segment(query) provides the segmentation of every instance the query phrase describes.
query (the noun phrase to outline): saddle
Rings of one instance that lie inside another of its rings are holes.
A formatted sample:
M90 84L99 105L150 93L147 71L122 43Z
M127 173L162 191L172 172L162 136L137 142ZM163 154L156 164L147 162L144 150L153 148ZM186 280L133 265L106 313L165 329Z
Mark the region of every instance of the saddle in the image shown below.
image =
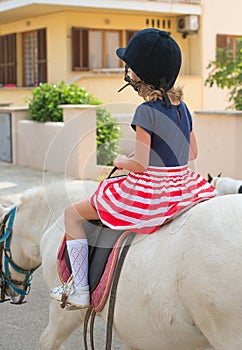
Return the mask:
M97 312L102 310L105 304L106 299L107 299L116 265L118 260L120 248L127 237L131 232L122 230L114 230L102 224L100 220L91 220L93 221L88 221L83 224L83 228L86 234L88 240L89 250L89 284L91 295L91 303ZM64 236L58 254L58 270L59 276L62 282L63 283L67 282L72 272L66 245L66 240Z

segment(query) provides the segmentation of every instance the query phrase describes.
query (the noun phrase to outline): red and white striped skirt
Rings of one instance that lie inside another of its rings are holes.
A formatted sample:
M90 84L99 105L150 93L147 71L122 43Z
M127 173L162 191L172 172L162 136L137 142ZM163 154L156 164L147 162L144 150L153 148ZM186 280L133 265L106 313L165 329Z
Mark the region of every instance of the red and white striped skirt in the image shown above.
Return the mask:
M135 232L150 234L157 230L159 227L182 212L190 208L199 202L215 197L216 193L215 189L200 175L189 170L187 165L178 167L149 167L144 173L135 173L131 172L126 176L118 177L104 180L100 183L98 188L90 200L91 204L97 211L102 222L107 226L114 229L125 230L131 230Z

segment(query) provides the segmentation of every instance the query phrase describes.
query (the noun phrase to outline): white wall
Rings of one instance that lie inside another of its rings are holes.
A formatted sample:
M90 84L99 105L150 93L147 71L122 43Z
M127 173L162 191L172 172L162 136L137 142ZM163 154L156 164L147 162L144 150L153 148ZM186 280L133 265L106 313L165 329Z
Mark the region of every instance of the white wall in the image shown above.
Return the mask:
M65 105L64 110L64 123L40 123L29 120L24 120L24 111L6 107L8 112L12 113L13 127L12 131L13 147L13 157L15 164L35 167L40 169L58 172L81 179L90 179L97 180L105 177L109 171L105 166L97 166L96 161L96 112L94 106L72 105ZM242 112L235 112L204 111L194 113L193 118L195 131L198 143L198 158L189 166L206 177L208 172L216 175L221 172L226 176L242 179L242 159L241 155L242 143ZM135 135L130 126L135 105L129 105L129 113L114 114L117 109L115 104L107 109L116 117L124 133L120 141L120 153L128 154L132 152L134 148ZM127 105L119 105L121 111L123 106L127 112ZM25 110L26 118L30 117L27 110Z
M203 74L204 82L208 75L208 71L206 68L210 60L214 60L216 52L216 34L225 34L242 36L241 16L242 12L242 0L203 0L203 5L202 28L201 28L203 35L202 41L203 51ZM211 88L205 87L203 97L205 110L223 110L229 106L227 91L219 89L216 87Z
M223 176L227 176L239 179L242 179L242 159L241 155L242 145L242 112L211 112L202 111L195 113L193 117L195 130L198 144L198 157L195 161L195 170L199 172L206 177L209 172L214 176L217 176L221 171Z

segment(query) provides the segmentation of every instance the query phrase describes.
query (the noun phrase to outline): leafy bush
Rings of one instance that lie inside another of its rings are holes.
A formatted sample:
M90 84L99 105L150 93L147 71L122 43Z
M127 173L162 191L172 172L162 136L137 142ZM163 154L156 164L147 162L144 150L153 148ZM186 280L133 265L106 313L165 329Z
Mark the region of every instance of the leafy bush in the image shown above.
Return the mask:
M104 164L111 165L116 157L117 157L119 145L118 141L120 136L120 129L117 125L117 122L115 118L113 118L107 110L102 108L97 108L97 128L96 132L97 138L97 164Z
M234 108L237 110L242 110L242 37L238 39L237 44L236 57L233 57L231 50L218 49L217 52L216 59L210 62L207 69L210 69L209 75L204 84L212 87L215 83L220 89L229 88L229 102L232 102L232 106L228 106Z
M48 83L41 83L38 87L34 88L32 93L33 97L29 103L29 109L32 120L40 122L45 122L50 121L55 122L59 122L63 121L63 113L62 109L58 108L58 105L65 104L88 104L97 105L101 103L91 95L88 94L86 90L80 87L76 84L67 85L63 81L58 84Z
M40 84L39 86L33 89L33 97L29 102L29 108L31 119L43 123L48 121L55 122L63 122L63 110L57 107L60 105L65 104L81 104L100 105L101 102L88 93L85 89L80 87L76 84L68 85L61 81L59 84L45 83ZM120 132L120 129L115 118L114 119L107 110L103 108L97 108L97 134L96 138L97 144L97 164L111 165L118 152Z

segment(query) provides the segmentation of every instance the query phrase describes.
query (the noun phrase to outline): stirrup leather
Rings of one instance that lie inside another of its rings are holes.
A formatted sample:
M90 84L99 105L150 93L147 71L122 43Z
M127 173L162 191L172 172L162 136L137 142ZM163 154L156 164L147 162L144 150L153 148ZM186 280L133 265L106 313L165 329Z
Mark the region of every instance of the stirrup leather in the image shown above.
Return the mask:
M68 298L69 295L74 293L74 289L73 286L74 280L72 274L67 281L63 285L63 290L61 298L60 306L61 308L65 308L66 306L66 302Z

